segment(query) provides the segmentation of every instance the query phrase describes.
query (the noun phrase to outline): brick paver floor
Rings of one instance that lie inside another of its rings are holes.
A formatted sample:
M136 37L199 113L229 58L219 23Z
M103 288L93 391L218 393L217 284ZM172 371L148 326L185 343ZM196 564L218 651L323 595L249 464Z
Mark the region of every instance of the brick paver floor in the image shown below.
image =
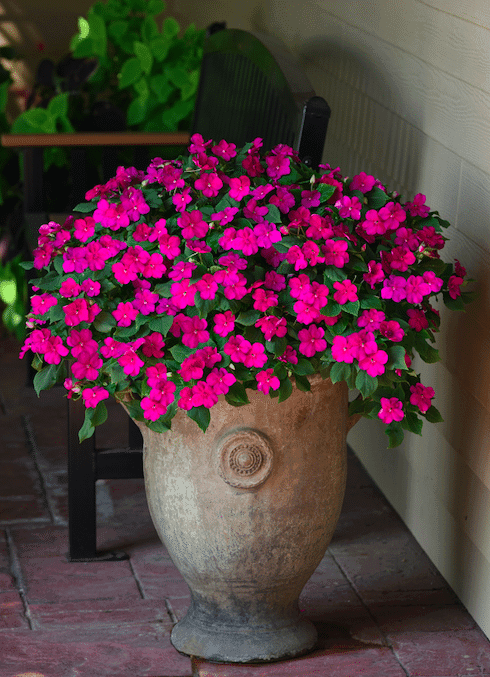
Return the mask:
M184 614L189 603L189 590L156 536L147 509L142 480L99 481L97 489L99 548L124 550L130 555L126 561L87 563L67 562L66 439L66 404L60 387L43 394L39 400L26 382L26 365L18 361L16 341L3 339L0 343L0 677L330 677L435 677L490 676L490 643L361 467L354 456L350 454L348 485L341 518L329 549L301 595L301 609L318 627L320 640L315 651L305 657L268 665L218 665L180 655L169 642L172 625ZM115 424L104 433L109 438L122 428Z

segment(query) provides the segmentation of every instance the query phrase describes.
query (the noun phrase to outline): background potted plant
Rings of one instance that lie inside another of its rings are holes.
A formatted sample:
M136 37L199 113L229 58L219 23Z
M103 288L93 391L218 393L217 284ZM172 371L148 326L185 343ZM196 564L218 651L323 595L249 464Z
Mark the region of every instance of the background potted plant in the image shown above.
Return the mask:
M92 4L85 17L78 17L78 31L71 39L69 54L56 64L46 58L39 64L34 87L25 110L13 121L10 132L15 134L87 131L154 131L163 132L189 129L199 78L205 31L199 30L191 23L184 32L173 16L161 17L166 8L164 0L108 0ZM67 205L65 196L70 194L69 188L60 191L60 185L65 185L69 174L65 169L70 160L66 149L53 147L44 150L46 209L50 212L68 211L73 204ZM90 184L104 180L102 174L101 149L88 150ZM120 151L119 163L132 162L131 148ZM169 150L159 148L152 151L160 154Z
M162 539L191 588L194 599L187 617L175 627L171 638L178 650L216 660L261 661L295 655L313 647L316 632L297 612L297 597L323 555L338 518L345 480L345 435L358 416L383 420L391 447L400 443L406 430L420 434L423 420L440 421L431 386L422 383L411 362L417 353L427 363L439 359L433 343L440 324L434 300L440 299L451 309L460 311L469 300L463 266L441 260L448 223L427 206L421 193L407 203L364 172L348 179L326 164L317 172L301 164L292 148L281 145L262 156L260 138L240 149L222 140L215 144L194 134L188 155L171 162L156 157L145 171L120 167L115 178L87 192L87 199L64 224L49 223L42 227L33 266L44 273L36 280L29 325L32 330L23 347L35 352L36 392L63 381L69 397L82 398L87 410L79 438L88 437L107 416L105 400L114 395L140 426L145 440L145 477L151 512ZM359 391L347 413L347 390Z

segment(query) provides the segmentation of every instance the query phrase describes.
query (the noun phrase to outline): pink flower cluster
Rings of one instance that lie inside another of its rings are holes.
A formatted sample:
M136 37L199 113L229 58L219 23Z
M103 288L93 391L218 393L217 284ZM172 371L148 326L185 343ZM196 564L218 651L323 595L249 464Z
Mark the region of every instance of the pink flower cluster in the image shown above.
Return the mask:
M46 281L38 280L28 324L33 329L22 350L36 352L47 365L59 365L65 358L71 360L72 378L65 380L69 396L82 398L88 410L101 406L110 394L125 400L132 396L138 415L155 429L166 425L179 408L198 419L222 397L244 401L244 388L253 387L269 395L280 389L280 399L289 392L292 379L307 389L305 374L334 368L369 401L362 413L378 417L391 428L412 425L413 414L427 414L434 394L409 367L415 352L432 360L435 354L429 345L439 326L439 317L429 300L440 293L448 306L459 309L465 299L464 284L466 272L458 261L453 269L440 260L445 222L426 205L422 193L406 204L371 175L361 172L348 181L336 169L324 164L317 173L302 165L294 149L282 144L262 156L260 138L239 152L233 143L205 141L199 134L191 136L190 157L171 161L155 158L145 171L119 167L114 178L86 193L94 207L60 225L53 222L41 226L33 267L47 271Z

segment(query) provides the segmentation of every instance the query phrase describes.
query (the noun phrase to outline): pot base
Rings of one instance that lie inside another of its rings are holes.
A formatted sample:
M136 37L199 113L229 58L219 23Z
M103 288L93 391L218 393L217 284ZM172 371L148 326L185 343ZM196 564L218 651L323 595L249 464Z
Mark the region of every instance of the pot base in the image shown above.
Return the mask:
M318 638L316 628L309 620L299 617L291 624L277 628L262 628L247 622L240 626L229 627L216 622L205 627L195 621L189 613L173 628L171 635L171 643L180 653L201 658L218 663L262 663L278 661L299 656L313 650Z

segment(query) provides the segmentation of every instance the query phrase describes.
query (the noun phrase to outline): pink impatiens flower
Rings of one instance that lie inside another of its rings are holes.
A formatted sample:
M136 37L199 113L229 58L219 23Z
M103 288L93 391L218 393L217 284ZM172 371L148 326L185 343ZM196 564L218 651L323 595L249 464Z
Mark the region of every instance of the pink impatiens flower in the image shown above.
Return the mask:
M462 294L460 288L464 281L461 277L454 275L449 278L448 284L448 288L449 294L452 299L455 299Z
M229 196L239 202L242 198L250 193L250 185L251 185L249 177L243 174L242 176L230 179L229 186Z
M258 390L265 393L269 393L270 389L275 390L279 389L280 385L280 381L278 377L274 373L273 368L269 368L265 370L260 372L256 375L257 387Z
M411 396L410 397L410 403L419 408L422 412L426 413L431 406L431 401L435 395L435 391L430 387L423 386L420 382L410 387Z
M215 325L214 328L215 333L222 337L226 336L234 330L235 322L235 317L233 313L228 310L223 313L219 313L215 315L214 320Z
M358 190L364 193L371 191L375 184L376 180L374 176L368 175L364 172L360 172L358 175L354 176L349 186L350 190Z
M334 300L341 305L350 302L354 302L358 300L357 291L357 286L348 280L334 282L333 285L336 290L334 293Z
M327 342L324 338L325 333L324 329L315 325L311 325L309 328L301 329L298 333L298 338L300 339L299 352L308 357L313 357L316 352L320 352L325 350L327 346Z
M85 299L76 299L71 303L63 306L63 310L65 313L65 321L68 326L75 326L81 323L90 321L90 316L89 305Z
M222 394L226 394L231 386L236 382L236 376L224 368L213 368L206 378L206 383L211 387L215 394L219 395Z
M378 350L374 353L368 354L359 360L359 367L367 372L369 376L375 377L384 373L385 371L385 365L388 360L388 354L382 350Z
M123 327L129 327L139 314L139 310L135 308L132 303L128 301L129 302L120 302L117 307L112 313L117 322L117 325Z
M347 196L343 196L335 203L335 207L339 209L339 215L343 218L350 218L356 220L360 219L362 205L358 198L354 196L352 198Z
M378 417L387 425L394 421L400 421L404 418L403 405L402 401L395 397L390 398L382 397L380 401L381 405L381 409L378 413Z
M195 349L200 343L204 343L208 341L210 337L209 333L207 330L207 323L206 319L197 317L186 317L181 321L182 335L182 344Z
M55 297L48 293L44 293L40 295L33 295L31 298L32 313L35 315L42 315L48 311L53 306L57 305L57 301Z
M97 407L98 403L104 400L109 398L109 394L108 390L100 386L95 386L91 388L85 388L82 393L82 395L85 407L89 408L93 408Z
M195 182L194 185L195 189L201 191L205 197L211 198L216 196L223 185L223 182L215 172L211 172L207 173L203 173Z
M191 212L183 212L181 216L177 220L178 225L182 228L182 236L185 240L195 238L200 239L206 236L206 235L210 226L204 221L202 213L198 210L194 210Z
M334 360L338 362L353 363L356 352L355 347L349 337L339 336L335 336L333 340L331 352Z
M405 335L404 331L398 322L394 320L381 322L380 329L380 333L386 338L394 342L398 342L402 341Z
M423 310L419 309L408 309L407 314L409 318L408 322L409 326L417 331L421 331L429 327L429 323L427 319Z

